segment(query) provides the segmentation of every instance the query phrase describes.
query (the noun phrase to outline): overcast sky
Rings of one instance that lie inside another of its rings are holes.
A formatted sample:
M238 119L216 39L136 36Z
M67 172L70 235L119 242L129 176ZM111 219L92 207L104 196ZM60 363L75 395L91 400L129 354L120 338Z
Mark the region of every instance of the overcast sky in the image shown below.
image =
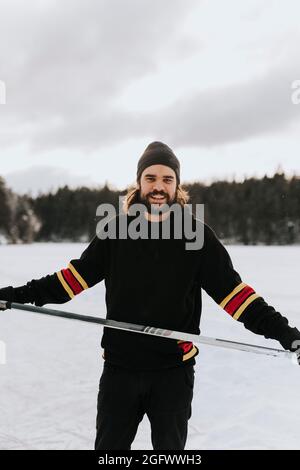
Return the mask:
M107 181L115 187L123 188L135 181L137 159L152 140L162 140L172 148L181 162L183 181L210 181L214 179L250 176L272 175L279 166L289 174L300 174L300 106L292 103L292 83L300 77L300 0L269 0L264 2L252 0L122 0L0 0L0 79L6 85L6 104L0 104L0 173L16 191L48 190L59 185L102 184Z

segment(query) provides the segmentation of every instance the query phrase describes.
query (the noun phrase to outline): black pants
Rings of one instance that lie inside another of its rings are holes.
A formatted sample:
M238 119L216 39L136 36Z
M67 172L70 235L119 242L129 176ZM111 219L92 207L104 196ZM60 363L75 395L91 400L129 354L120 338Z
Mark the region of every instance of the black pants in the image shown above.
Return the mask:
M154 450L183 450L186 442L188 426L188 420L191 415L191 405L193 396L194 376L194 365L189 365L162 370L148 371L134 371L121 368L105 363L99 386L97 422L97 432L95 444L95 450L129 450L134 439L139 425L145 413L148 417L151 427L151 438Z

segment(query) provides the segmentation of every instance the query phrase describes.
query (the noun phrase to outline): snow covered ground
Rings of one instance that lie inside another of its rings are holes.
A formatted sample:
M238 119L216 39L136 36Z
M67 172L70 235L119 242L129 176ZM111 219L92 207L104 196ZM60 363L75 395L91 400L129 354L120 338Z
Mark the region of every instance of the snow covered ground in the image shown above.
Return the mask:
M7 356L7 365L0 365L0 449L92 449L95 435L95 421L98 384L103 364L100 345L101 327L57 318L52 318L20 311L7 311L0 314L0 341L6 342ZM288 360L211 347L202 345L197 360L193 413L190 423L186 449L300 449L300 369ZM272 305L289 319L291 324L300 328L300 247L247 247L235 246L229 248L234 264L245 282L249 283ZM0 286L18 285L65 267L70 259L78 257L86 246L81 244L35 244L27 246L0 246ZM205 294L202 322L203 334L275 347L281 346L276 342L250 333L240 324L234 321ZM104 286L100 284L58 308L93 315L105 316ZM132 449L151 449L149 423L145 417L140 426Z

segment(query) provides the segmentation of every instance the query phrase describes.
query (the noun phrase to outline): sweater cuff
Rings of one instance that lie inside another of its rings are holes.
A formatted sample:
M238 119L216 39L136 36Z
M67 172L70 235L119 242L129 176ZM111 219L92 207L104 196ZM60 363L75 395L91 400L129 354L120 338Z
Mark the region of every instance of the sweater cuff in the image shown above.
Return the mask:
M32 286L28 285L21 286L13 289L13 302L22 303L22 304L29 303L34 303L35 297L34 292Z

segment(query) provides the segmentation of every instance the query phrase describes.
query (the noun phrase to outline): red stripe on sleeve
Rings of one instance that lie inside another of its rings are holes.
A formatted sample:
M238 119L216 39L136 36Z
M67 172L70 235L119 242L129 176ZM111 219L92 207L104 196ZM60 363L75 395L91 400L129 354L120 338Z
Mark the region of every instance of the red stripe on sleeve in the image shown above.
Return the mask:
M255 293L254 289L249 286L247 286L239 292L238 295L233 298L225 307L225 311L229 313L232 316L235 312L249 296L250 294Z
M191 342L184 342L179 344L178 343L179 348L185 353L183 354L187 354L193 347L193 343Z
M83 290L82 286L81 286L72 273L69 269L63 269L62 272L65 279L73 291L75 295L76 295L82 292Z

